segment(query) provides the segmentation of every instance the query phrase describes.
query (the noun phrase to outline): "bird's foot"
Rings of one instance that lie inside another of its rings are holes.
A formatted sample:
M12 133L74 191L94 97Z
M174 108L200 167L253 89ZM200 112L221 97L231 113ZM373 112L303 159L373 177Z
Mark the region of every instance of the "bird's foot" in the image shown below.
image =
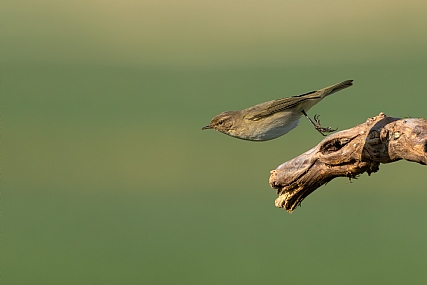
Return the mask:
M331 127L322 127L320 123L320 118L319 120L320 115L315 114L317 115L314 116L315 124L313 124L313 125L318 132L324 136L326 136L325 132L326 133L328 133L336 131L338 129L334 129Z

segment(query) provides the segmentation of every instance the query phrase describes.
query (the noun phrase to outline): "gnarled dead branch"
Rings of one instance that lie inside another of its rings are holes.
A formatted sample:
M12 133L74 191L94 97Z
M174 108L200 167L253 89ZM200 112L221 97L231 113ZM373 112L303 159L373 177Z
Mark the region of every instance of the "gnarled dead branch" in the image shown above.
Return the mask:
M285 209L291 213L305 198L319 187L337 177L344 177L353 178L365 172L369 175L379 170L380 163L389 163L403 159L427 165L427 120L412 118L399 118L389 117L382 113L377 116L369 119L364 123L347 130L340 131L329 136L312 149L289 161L284 163L271 172L270 183L271 187L276 189L279 196L274 203L277 207Z

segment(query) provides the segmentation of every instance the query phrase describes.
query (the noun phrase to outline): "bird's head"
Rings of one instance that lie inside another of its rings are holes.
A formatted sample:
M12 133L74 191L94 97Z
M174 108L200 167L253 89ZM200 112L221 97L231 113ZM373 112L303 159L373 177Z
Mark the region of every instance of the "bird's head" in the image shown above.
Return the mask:
M210 124L202 128L202 130L209 129L213 129L223 133L226 134L233 136L235 123L239 118L239 111L229 111L221 113L220 114L216 116L211 120Z

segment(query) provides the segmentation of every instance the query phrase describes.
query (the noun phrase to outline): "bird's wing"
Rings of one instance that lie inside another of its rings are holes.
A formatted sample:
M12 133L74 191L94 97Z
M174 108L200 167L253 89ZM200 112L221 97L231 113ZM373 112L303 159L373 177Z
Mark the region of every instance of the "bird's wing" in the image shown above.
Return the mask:
M247 119L256 121L262 118L267 117L276 113L291 109L306 101L311 100L319 100L329 95L351 86L353 81L354 80L347 80L322 89L317 91L313 91L303 94L285 98L275 100L257 105L253 107L248 109L248 114L256 114L245 117Z
M290 109L298 105L307 100L320 99L321 97L314 94L319 91L314 91L307 93L290 97L274 100L269 102L262 106L256 105L251 112L252 114L254 110L259 109L259 112L254 115L250 117L246 117L246 119L253 120L255 121L260 119L274 114L280 112Z

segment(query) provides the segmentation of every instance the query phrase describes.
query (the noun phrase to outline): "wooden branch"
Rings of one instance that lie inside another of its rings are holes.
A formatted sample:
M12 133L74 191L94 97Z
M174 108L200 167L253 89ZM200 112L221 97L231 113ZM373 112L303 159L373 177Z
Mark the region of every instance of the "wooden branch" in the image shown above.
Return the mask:
M366 171L368 175L379 170L380 163L390 163L403 159L419 163L423 165L427 165L427 120L423 119L409 118L405 119L389 117L382 113L377 116L369 119L364 123L347 130L340 131L329 136L322 141L315 147L295 158L282 164L270 173L270 184L272 188L276 188L279 196L275 201L276 207L283 208L289 212L293 211L305 198L319 187L337 177L355 178Z

